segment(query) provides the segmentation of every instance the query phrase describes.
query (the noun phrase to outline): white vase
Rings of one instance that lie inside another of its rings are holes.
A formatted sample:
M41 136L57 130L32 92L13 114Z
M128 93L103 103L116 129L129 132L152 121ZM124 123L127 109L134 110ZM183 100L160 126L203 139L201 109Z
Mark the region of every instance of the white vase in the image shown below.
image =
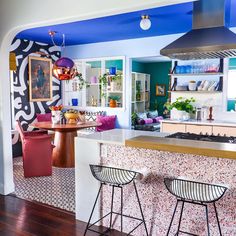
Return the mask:
M186 111L182 111L178 110L175 108L173 108L170 113L170 118L173 120L177 120L182 121L191 119L190 118L189 112L188 114Z
M101 99L101 107L105 107L106 105L106 99L107 98L103 97Z
M57 124L60 123L61 113L61 111L51 111L52 117L51 119L53 124Z

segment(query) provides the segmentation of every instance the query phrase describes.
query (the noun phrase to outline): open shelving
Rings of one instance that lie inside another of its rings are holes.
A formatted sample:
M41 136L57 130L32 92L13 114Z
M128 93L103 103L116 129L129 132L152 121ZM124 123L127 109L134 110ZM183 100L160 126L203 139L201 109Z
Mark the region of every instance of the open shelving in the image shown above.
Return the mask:
M132 112L143 112L147 110L149 110L150 104L150 75L148 74L133 72L132 73Z
M214 64L218 63L217 66L212 66L217 72L211 72L212 70L213 71L211 67L211 71L210 70L203 72L196 73L196 71L189 73L176 73L178 66L188 66L192 67L193 65L191 61L184 62L179 61L175 61L174 64L173 68L171 72L169 75L171 78L171 84L169 93L189 93L200 94L206 93L213 94L222 92L223 88L223 79L224 73L223 69L224 67L223 63L224 63L223 59L219 59L214 61ZM196 78L196 82L200 81L200 77L206 77L201 81L207 81L211 80L217 82L217 84L214 91L202 90L198 90L194 91L190 90L191 91L187 90L180 91L182 90L176 90L176 86L181 85L188 83L191 79L192 81L194 77ZM202 63L206 64L205 63L209 64L209 61L206 60ZM211 78L212 75L212 80Z

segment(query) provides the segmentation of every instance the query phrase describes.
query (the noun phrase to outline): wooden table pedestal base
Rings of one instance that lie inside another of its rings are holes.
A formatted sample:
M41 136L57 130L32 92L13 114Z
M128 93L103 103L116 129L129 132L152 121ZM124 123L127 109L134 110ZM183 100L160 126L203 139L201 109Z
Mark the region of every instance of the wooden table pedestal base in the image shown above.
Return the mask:
M68 168L73 168L74 166L74 139L77 135L77 133L76 131L68 132L62 132L56 131L55 134L54 143L55 147L53 150L52 161L53 159L53 166L57 167Z

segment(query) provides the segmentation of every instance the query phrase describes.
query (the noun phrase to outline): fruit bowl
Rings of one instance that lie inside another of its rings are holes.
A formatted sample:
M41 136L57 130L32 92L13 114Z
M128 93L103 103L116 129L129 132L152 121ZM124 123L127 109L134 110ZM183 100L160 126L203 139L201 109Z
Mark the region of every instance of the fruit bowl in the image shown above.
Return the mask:
M79 113L72 113L66 112L64 115L64 116L67 120L69 124L76 124L78 120L79 116Z

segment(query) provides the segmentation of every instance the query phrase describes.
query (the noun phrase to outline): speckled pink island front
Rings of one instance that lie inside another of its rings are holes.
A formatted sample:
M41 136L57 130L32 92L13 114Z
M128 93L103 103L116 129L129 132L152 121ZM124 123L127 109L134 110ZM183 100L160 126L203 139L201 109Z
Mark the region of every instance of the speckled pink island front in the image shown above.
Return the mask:
M103 144L101 147L101 164L114 166L119 168L139 170L145 168L152 173L144 182L137 182L137 186L149 233L150 236L165 236L169 225L176 202L176 198L169 193L165 187L163 181L164 177L170 176L175 177L180 177L201 182L223 184L230 188L226 193L216 204L220 221L223 236L236 236L236 160L227 159L187 154L175 153L153 150L132 148L116 145L109 145ZM181 226L181 230L193 233L200 236L207 235L206 227L205 208L203 207L186 203ZM129 214L140 218L139 208L134 193L134 189L132 184L124 186L124 214ZM105 186L102 193L102 214L109 212L110 208L111 191L111 187ZM209 203L209 216L211 236L219 236L213 205ZM124 231L128 232L139 222L124 218ZM115 211L120 212L120 192L118 188L115 193ZM143 224L132 233L133 236L145 236ZM180 205L170 234L174 236L177 230L177 220L180 210ZM114 217L116 220L113 227L119 230L120 226L120 217ZM104 220L103 224L108 226L109 217ZM180 236L185 234L179 234Z

